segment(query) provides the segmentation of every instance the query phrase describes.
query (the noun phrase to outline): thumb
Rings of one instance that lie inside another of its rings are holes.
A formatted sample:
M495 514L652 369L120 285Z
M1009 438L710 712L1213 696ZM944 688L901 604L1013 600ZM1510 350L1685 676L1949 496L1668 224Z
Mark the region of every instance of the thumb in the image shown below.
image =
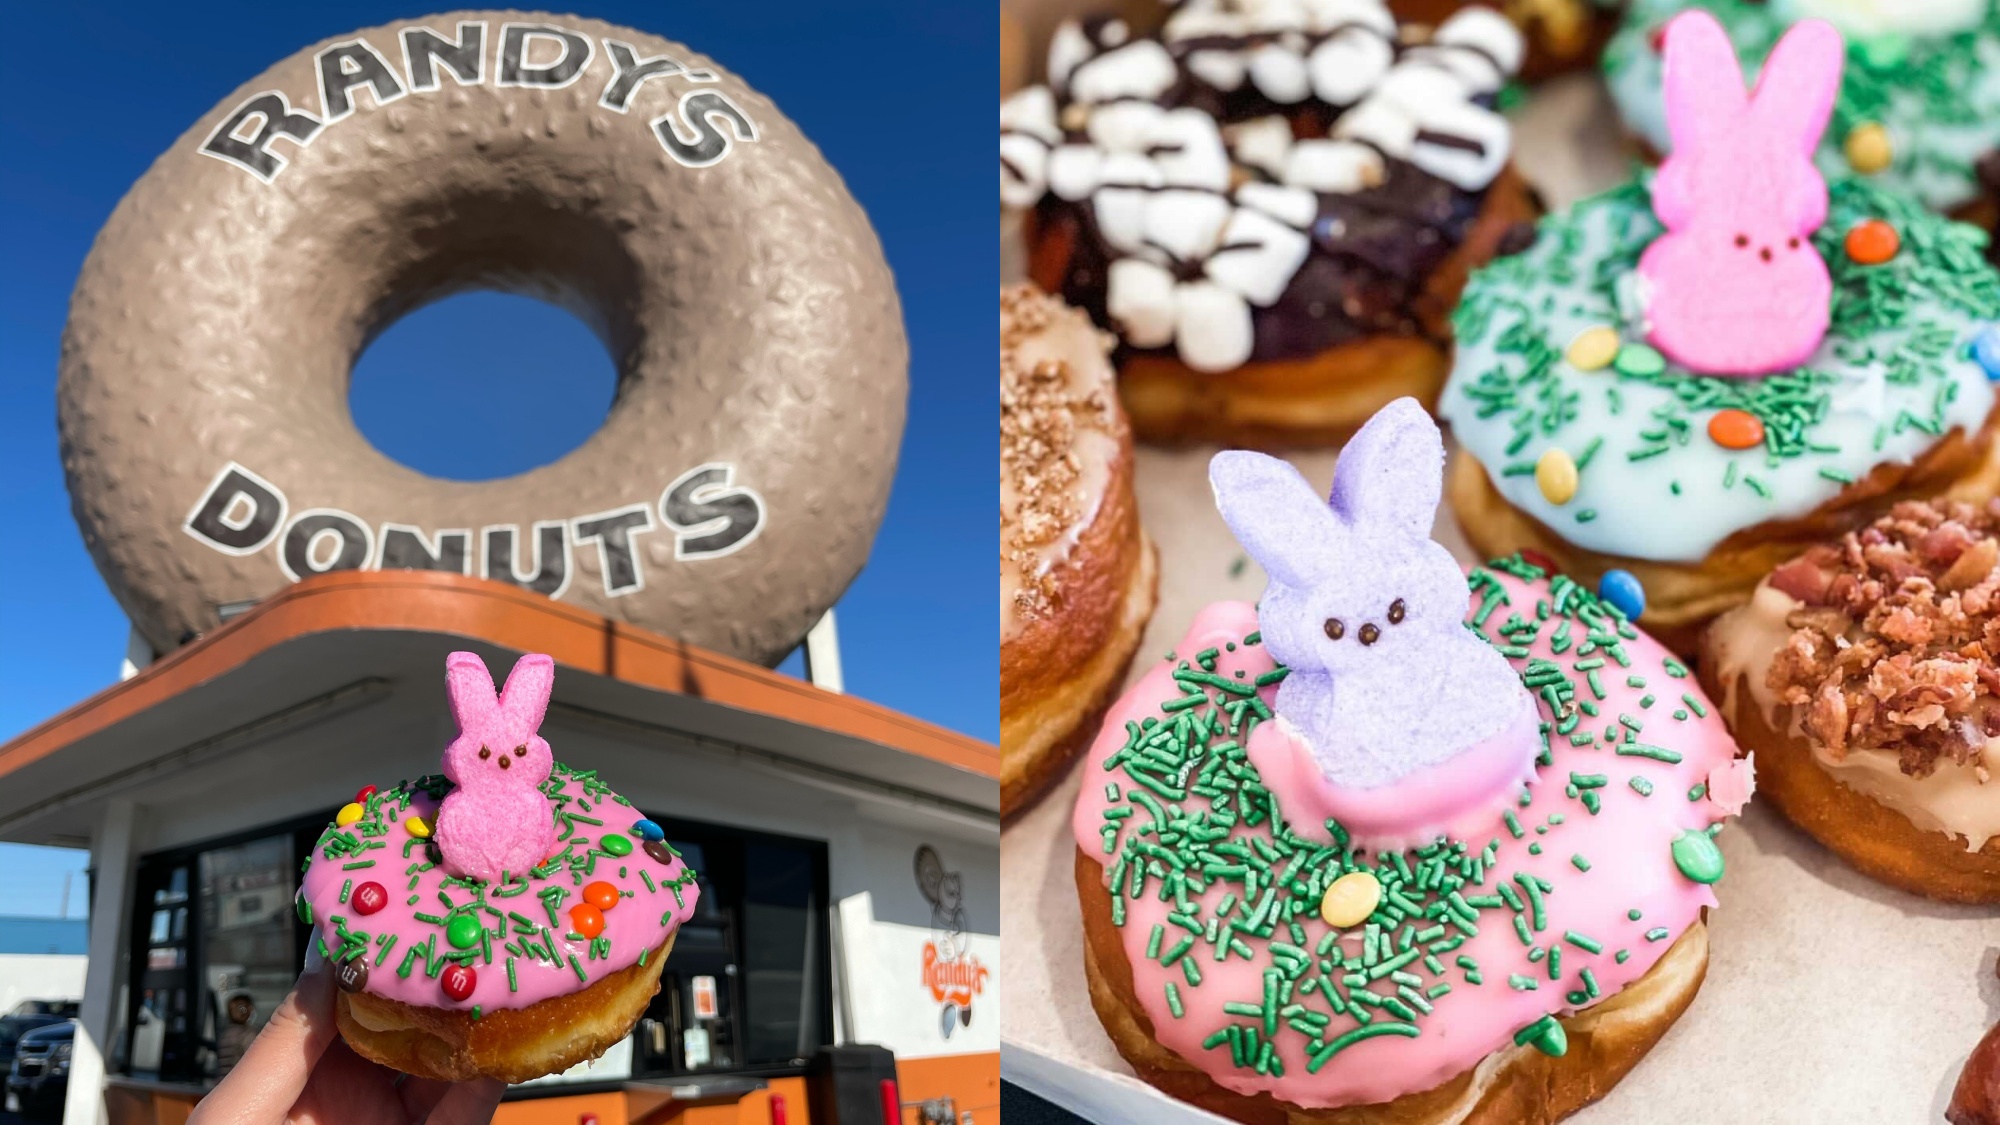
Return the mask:
M240 1122L249 1125L282 1122L305 1086L315 1066L338 1032L333 1012L334 984L315 938L298 981L237 1064L214 1090L199 1103L188 1125Z

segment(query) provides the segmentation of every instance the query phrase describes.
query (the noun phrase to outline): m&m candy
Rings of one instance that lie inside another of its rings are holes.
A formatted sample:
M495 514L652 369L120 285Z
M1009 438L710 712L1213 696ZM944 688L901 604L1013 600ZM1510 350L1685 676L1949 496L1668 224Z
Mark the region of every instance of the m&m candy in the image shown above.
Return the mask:
M352 891L349 904L356 914L364 916L375 914L387 905L388 897L385 889L380 883L370 881L361 884Z
M593 939L602 933L605 924L602 912L598 908L587 903L582 903L571 908L569 912L573 930L587 939Z
M350 803L343 806L338 812L335 819L337 825L344 827L350 826L361 819L364 814L364 807L358 803Z
M619 891L613 884L602 881L595 881L583 887L582 896L584 902L602 911L609 911L617 905L621 896Z
M469 913L460 913L451 917L447 924L447 939L454 948L467 949L478 945L483 927L478 918Z
M1636 620L1643 614L1646 603L1644 588L1635 575L1623 569L1612 569L1606 571L1599 583L1598 593L1600 598L1623 612L1628 619Z
M440 987L451 1000L462 1002L472 996L476 983L476 971L469 966L454 963L445 968L440 977Z
M631 841L625 836L613 832L600 837L599 845L604 851L614 856L626 856L634 849Z
M664 838L663 830L657 823L649 819L640 819L633 824L632 831L643 841L658 841Z

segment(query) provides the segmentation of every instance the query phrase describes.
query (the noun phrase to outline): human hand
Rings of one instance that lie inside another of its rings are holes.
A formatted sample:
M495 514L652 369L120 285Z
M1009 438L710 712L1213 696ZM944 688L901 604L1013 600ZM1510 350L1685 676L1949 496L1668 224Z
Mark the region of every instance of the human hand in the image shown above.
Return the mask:
M405 1125L473 1125L490 1121L506 1085L493 1078L461 1083L411 1077L362 1058L338 1035L333 1011L334 981L315 945L293 989L230 1073L196 1107L187 1125Z

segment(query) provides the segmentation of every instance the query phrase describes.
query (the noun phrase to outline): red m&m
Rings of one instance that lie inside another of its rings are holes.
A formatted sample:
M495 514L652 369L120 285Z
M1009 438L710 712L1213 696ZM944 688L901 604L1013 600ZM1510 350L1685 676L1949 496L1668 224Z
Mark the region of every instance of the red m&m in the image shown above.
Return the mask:
M387 905L387 892L381 884L372 881L360 884L351 894L349 904L358 915L367 916L377 912Z
M440 986L447 996L456 1001L464 1001L472 995L476 982L476 972L469 965L451 964L444 969L440 978Z

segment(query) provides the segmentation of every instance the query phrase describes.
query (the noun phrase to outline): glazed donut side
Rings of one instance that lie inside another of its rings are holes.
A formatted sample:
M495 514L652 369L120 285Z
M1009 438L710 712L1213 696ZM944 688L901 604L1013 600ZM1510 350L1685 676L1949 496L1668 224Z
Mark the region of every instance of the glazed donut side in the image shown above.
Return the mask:
M1547 1125L1603 1097L1644 1057L1690 1006L1705 979L1709 948L1704 920L1693 923L1643 976L1598 1005L1560 1018L1569 1046L1559 1058L1522 1045L1494 1051L1476 1066L1432 1088L1381 1102L1322 1109L1306 1109L1284 1103L1267 1093L1247 1095L1227 1089L1162 1045L1136 992L1132 971L1113 919L1102 866L1080 849L1073 868L1084 922L1084 958L1092 1006L1120 1054L1146 1082L1182 1100L1249 1125Z
M135 185L100 232L76 286L60 364L59 419L67 482L90 552L117 598L157 650L216 626L223 606L264 596L304 570L405 565L455 570L514 582L708 648L770 664L781 657L859 572L884 509L905 412L907 351L894 284L867 218L811 143L770 102L713 61L674 42L593 20L539 13L459 11L361 31L304 49L238 89L182 136ZM504 481L462 482L433 479L385 458L355 429L345 403L352 360L392 321L429 301L478 287L550 299L597 331L621 372L615 402L601 430L563 459ZM232 466L277 494L282 523L241 507L208 513L206 540L190 528Z

